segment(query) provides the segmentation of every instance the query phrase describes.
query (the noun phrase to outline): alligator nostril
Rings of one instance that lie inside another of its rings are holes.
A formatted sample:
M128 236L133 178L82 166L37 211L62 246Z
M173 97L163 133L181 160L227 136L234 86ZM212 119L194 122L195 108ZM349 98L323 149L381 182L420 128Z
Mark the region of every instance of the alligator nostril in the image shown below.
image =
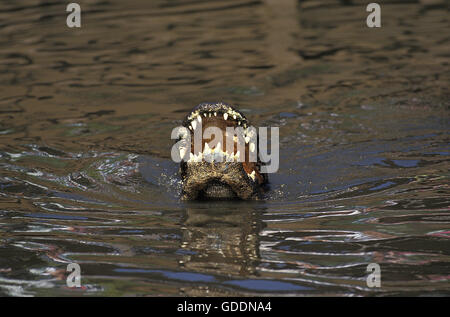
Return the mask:
M202 199L208 200L209 199L233 199L238 198L236 194L229 185L218 181L211 181L199 194L199 198Z

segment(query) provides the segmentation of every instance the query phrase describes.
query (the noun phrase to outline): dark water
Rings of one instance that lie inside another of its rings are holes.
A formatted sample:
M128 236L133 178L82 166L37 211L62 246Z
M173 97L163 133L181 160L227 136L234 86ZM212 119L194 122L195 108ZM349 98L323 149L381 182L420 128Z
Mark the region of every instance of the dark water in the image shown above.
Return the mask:
M213 295L450 295L449 86L450 19L446 7L413 2L382 1L382 28L370 29L365 26L365 1L343 6L339 1L246 0L224 1L78 1L82 9L82 28L67 28L65 6L61 1L1 1L0 6L0 295L40 296L53 295ZM170 160L170 132L193 106L203 101L224 101L238 106L256 126L280 126L280 172L270 175L271 189L264 200L253 202L182 203L178 198L180 187L176 164ZM67 263L80 263L83 289L69 289L65 283ZM377 262L381 268L381 288L368 288L366 266Z

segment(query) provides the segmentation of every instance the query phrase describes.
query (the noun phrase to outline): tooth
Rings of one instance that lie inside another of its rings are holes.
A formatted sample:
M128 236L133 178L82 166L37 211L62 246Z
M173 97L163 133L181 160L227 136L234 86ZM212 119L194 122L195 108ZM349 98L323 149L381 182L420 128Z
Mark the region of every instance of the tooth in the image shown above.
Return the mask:
M189 124L189 129L192 130L193 130L192 126L190 125Z
M196 129L197 121L193 120L195 121L191 121L193 122L191 123L194 130Z
M251 142L249 147L251 152L254 152L255 150L255 143L252 142L252 144Z
M188 133L184 128L181 132L181 138L183 139L187 138Z
M222 149L221 143L219 142L218 142L215 148L216 150L221 151Z
M180 149L179 147L179 150L180 158L183 159L186 153L186 148L181 147Z
M225 113L223 114L224 120L227 120L228 116L228 113Z
M211 153L211 149L209 147L208 143L205 143L204 149L203 152L205 154Z
M198 116L197 119L200 124L202 121L202 120L201 116Z
M245 138L245 142L248 143L249 143L250 139L250 137L246 136Z
M233 115L233 119L236 119L236 115Z
M241 125L241 121L238 121L238 125Z
M204 113L204 117L208 116L206 115L208 114Z
M214 154L214 162L222 162L223 160L223 152L221 151L216 151Z
M217 116L217 112L214 112L214 116Z
M203 152L203 156L205 160L205 161L210 162L212 162L213 158L213 156L211 154L211 150L208 145L209 144L205 143L205 147Z
M193 153L190 153L190 156L189 161L192 162L190 161L194 162L196 157Z
M253 170L251 174L246 174L253 180L255 180L255 171Z

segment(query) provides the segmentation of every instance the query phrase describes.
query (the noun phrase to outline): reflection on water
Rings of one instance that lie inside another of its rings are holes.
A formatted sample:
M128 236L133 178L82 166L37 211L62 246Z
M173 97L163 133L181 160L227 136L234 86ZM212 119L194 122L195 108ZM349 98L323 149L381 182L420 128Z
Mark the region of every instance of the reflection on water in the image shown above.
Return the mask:
M186 209L186 220L184 221L182 247L188 250L186 259L182 262L184 266L190 270L194 270L209 271L224 274L232 273L238 275L246 276L255 274L256 265L259 260L259 246L258 237L262 223L259 215L262 211L247 205L241 207L231 204L227 206L219 203L215 206L211 205L196 207Z
M65 6L58 1L20 1L2 1L0 12L0 295L36 296L53 295L342 295L448 295L450 290L449 137L449 62L448 13L440 3L383 1L381 30L365 28L365 3L324 0L299 1L289 0L153 1L144 5L139 1L80 1L83 22L81 29L67 29ZM176 165L170 159L170 132L195 104L218 99L237 105L257 126L280 126L280 172L270 176L271 188L264 200L256 202L179 202L180 184ZM65 285L67 263L81 264L82 289L70 289ZM366 285L368 263L381 265L382 288L372 289Z

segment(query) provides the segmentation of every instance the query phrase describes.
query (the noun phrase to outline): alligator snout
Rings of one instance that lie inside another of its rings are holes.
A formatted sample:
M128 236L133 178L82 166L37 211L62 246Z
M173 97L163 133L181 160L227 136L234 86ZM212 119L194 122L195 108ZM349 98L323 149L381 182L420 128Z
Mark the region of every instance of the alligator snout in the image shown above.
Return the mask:
M256 130L242 113L231 106L223 103L203 103L194 108L187 116L183 122L183 126L189 131L190 136L183 136L191 141L188 146L180 149L180 156L187 158L180 163L180 170L182 181L182 198L188 200L215 199L256 199L260 196L263 186L267 181L267 175L260 172L261 163L257 151L257 135Z

